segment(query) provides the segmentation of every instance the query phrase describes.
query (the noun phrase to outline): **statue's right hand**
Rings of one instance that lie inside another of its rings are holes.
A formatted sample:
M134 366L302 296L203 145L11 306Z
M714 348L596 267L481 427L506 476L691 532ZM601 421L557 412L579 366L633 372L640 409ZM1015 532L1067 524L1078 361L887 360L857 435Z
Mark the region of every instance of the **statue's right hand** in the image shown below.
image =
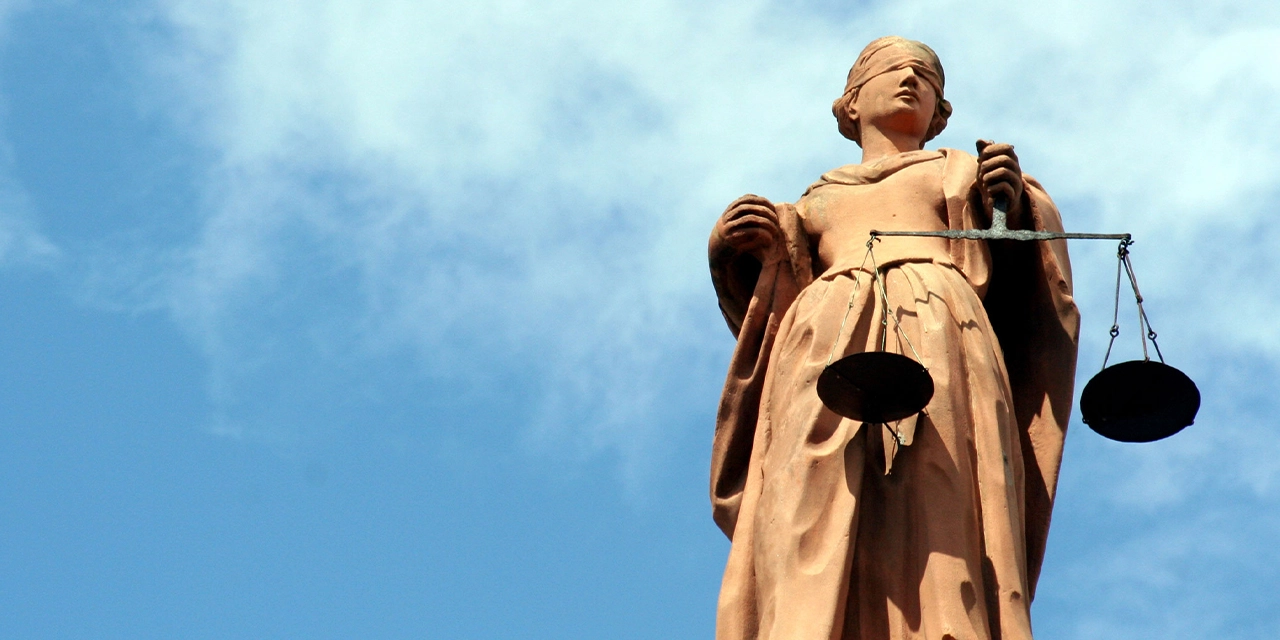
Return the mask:
M749 193L739 198L729 205L716 224L714 237L720 237L726 248L738 253L749 253L764 263L777 248L782 246L783 234L774 204L767 199Z

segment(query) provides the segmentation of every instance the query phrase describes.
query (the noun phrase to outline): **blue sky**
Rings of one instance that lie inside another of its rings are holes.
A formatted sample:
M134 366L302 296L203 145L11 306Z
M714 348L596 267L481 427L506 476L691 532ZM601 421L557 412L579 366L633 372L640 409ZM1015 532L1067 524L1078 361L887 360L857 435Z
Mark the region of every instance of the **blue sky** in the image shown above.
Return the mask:
M1196 426L1162 443L1123 446L1072 424L1047 561L1032 615L1040 639L1280 637L1280 443L1272 416L1279 410L1280 229L1280 6L1262 2L831 2L824 0L706 2L258 0L0 1L0 636L18 638L709 638L727 543L711 522L706 481L713 416L732 342L715 306L705 265L706 232L725 204L745 191L793 201L821 171L859 159L828 113L853 57L873 37L894 33L930 42L945 63L955 115L937 145L969 149L978 137L1009 141L1058 202L1070 229L1135 233L1134 260L1165 355L1199 382L1205 400ZM1084 314L1079 386L1100 366L1109 320L1114 246L1073 245L1078 300ZM1121 358L1137 356L1134 322L1122 319Z

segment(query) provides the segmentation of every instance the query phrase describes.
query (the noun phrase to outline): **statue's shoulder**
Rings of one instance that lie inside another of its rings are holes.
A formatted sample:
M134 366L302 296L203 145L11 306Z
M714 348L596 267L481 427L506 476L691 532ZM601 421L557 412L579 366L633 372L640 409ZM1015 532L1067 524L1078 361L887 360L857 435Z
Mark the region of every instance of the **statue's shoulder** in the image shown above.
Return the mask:
M864 169L863 165L851 164L835 168L822 174L817 181L808 186L801 196L800 201L807 199L821 188L839 185L854 185L866 182L863 178Z
M937 150L943 157L948 164L969 165L977 166L977 158L972 154L963 150L943 147Z
M949 148L940 148L939 151L945 159L942 175L944 193L948 200L962 200L970 196L976 180L979 166L977 158L972 154L962 150Z

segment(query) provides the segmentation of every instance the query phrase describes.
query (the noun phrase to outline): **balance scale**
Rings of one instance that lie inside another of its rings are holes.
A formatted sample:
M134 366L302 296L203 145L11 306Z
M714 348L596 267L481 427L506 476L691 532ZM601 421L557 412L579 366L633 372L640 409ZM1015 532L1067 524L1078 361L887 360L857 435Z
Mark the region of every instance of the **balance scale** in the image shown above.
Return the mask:
M1129 256L1132 235L1015 230L1007 228L1008 204L998 198L993 204L992 225L987 229L932 231L871 231L867 246L873 265L872 286L878 285L885 324L879 351L856 353L832 362L836 344L818 381L817 393L826 406L841 416L873 424L890 423L922 412L934 394L934 382L894 315L894 326L916 358L885 351L889 320L887 291L872 249L882 236L923 236L965 240L995 240L1038 241L1065 239L1119 240L1115 304L1109 343L1102 370L1086 384L1079 402L1083 420L1095 433L1120 442L1151 442L1171 436L1193 423L1200 404L1200 394L1194 382L1178 369L1165 364L1145 310ZM1119 330L1118 313L1122 273L1126 275L1136 300L1144 359L1106 365ZM837 345L857 293L857 281L837 337ZM1151 361L1146 342L1150 341L1159 361Z

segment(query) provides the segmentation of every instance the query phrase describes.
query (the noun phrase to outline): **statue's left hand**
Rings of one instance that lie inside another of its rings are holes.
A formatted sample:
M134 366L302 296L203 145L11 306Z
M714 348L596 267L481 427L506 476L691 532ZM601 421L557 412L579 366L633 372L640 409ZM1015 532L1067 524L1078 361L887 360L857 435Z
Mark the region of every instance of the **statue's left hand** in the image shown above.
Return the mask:
M1008 204L1008 224L1010 228L1022 228L1022 197L1024 190L1024 183L1018 159L1011 144L1003 143L995 143L979 139L977 146L979 153L978 159L979 165L978 180L985 204L989 212L992 206L993 197L1002 196Z

